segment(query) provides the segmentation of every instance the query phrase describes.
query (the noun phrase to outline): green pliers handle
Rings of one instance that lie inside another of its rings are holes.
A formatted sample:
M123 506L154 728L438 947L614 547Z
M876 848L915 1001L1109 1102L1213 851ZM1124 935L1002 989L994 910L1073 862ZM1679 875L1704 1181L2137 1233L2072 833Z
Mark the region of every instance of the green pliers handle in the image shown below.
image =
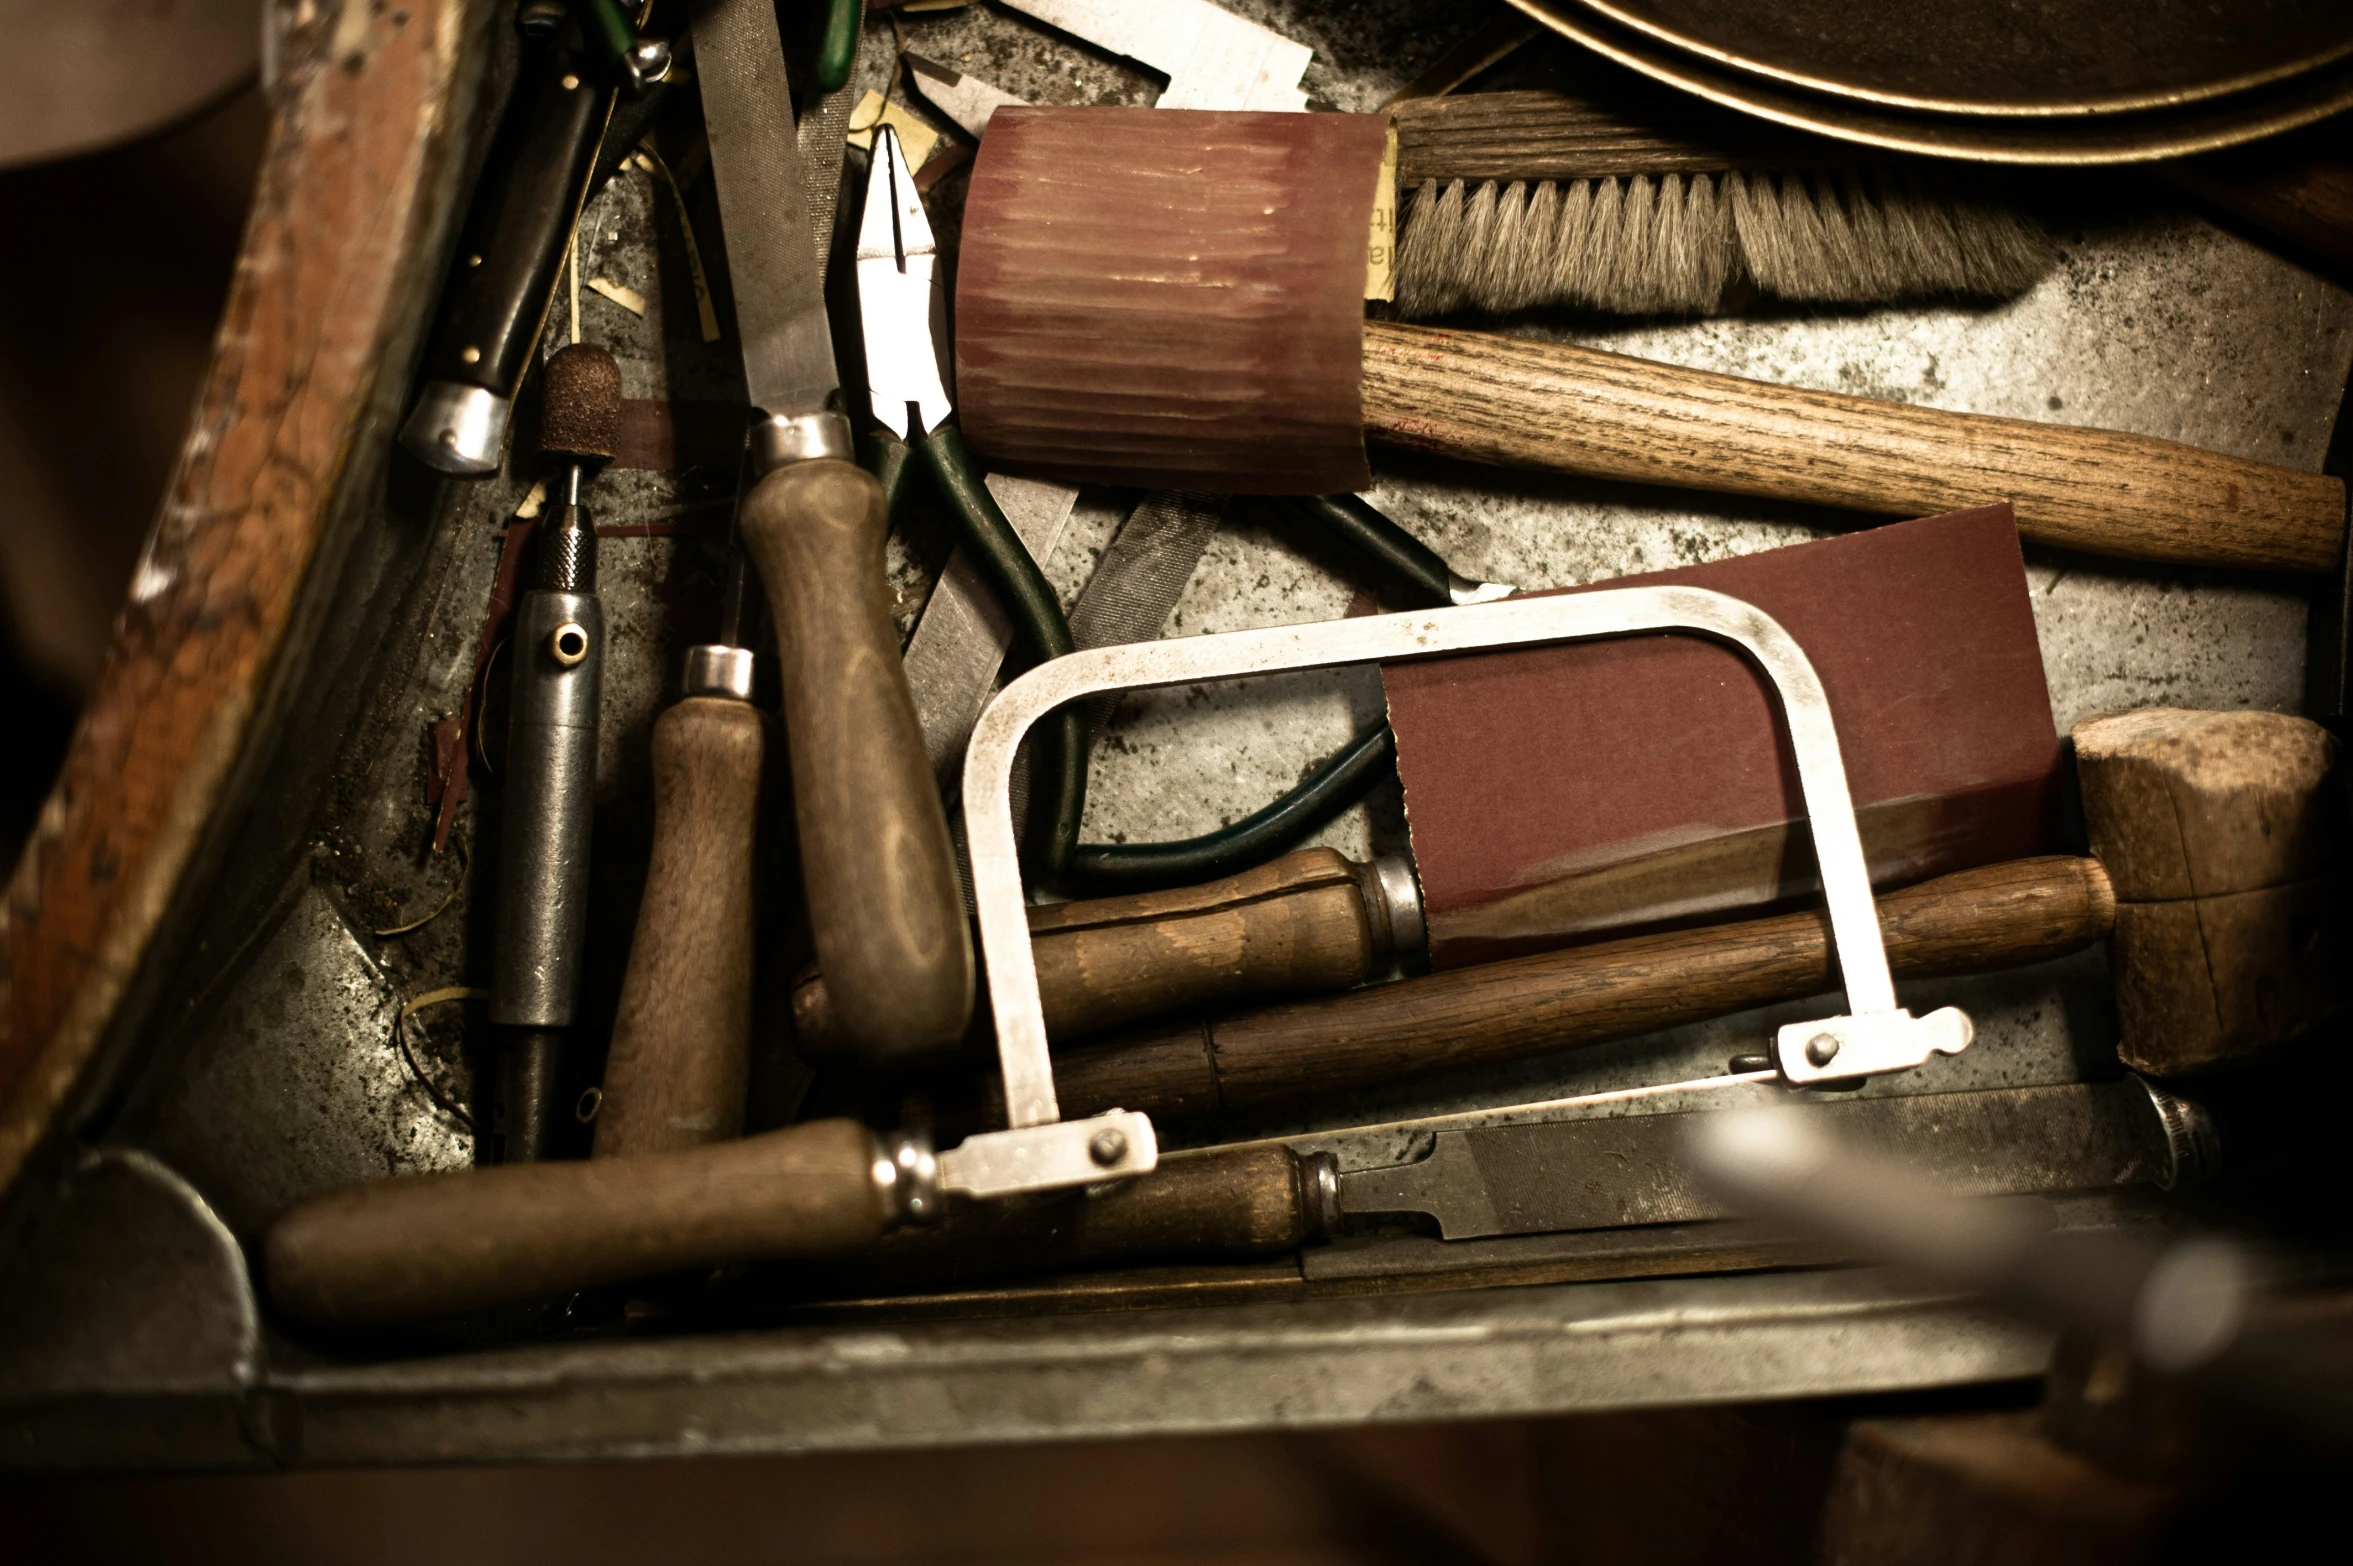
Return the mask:
M918 471L929 477L951 511L960 535L1032 655L1041 661L1073 652L1075 643L1057 596L979 476L958 430L950 423L908 445L887 432L875 436L870 464L894 513ZM1033 872L1051 881L1063 880L1075 850L1084 809L1088 746L1084 709L1074 704L1053 715L1032 758L1032 794L1047 801L1043 814L1033 814L1030 856Z
M827 0L827 8L816 65L817 83L826 94L837 91L848 82L854 68L860 33L864 0Z

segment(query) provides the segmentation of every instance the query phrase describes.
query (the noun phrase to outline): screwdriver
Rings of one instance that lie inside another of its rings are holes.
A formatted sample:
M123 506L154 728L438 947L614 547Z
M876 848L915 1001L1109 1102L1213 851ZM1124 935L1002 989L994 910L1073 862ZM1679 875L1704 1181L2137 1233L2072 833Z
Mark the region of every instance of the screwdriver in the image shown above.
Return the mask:
M574 343L547 362L540 456L561 496L538 529L534 586L519 602L512 641L513 683L501 831L490 1017L502 1030L498 1128L501 1162L535 1162L549 1153L563 1030L573 1022L585 920L604 628L596 587L596 534L580 496L584 479L613 456L621 405L620 369L606 350Z

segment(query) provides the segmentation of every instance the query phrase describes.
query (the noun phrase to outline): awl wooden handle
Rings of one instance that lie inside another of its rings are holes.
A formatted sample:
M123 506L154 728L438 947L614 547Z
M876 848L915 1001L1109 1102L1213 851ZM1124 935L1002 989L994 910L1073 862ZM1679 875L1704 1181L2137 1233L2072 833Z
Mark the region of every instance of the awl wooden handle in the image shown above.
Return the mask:
M686 1151L637 1157L501 1166L366 1182L309 1199L278 1218L265 1237L265 1257L270 1298L290 1319L315 1325L364 1326L419 1320L529 1301L567 1291L733 1260L831 1255L873 1242L887 1226L885 1191L873 1181L878 1139L854 1120L828 1120Z
M827 459L793 463L765 474L743 500L740 515L745 544L759 567L776 620L789 753L809 921L841 1037L869 1065L903 1065L951 1051L963 1034L973 1001L972 951L945 820L926 757L884 591L885 502L878 482L847 462Z
M1166 1117L1269 1106L1332 1091L1620 1039L1833 989L1838 981L1824 913L1808 912L1601 943L1360 989L1338 996L1140 1034L1069 1052L1056 1060L1056 1086L1065 1116L1117 1106ZM1897 976L1916 977L2026 964L2076 950L2109 933L2117 907L2106 876L2094 860L2050 856L1950 874L1878 899L1889 963Z
M1343 989L1366 980L1397 949L1384 902L1368 883L1374 872L1325 847L1295 852L1234 876L1195 887L1034 907L1029 914L1043 1014L1051 1037L1064 1041L1158 1017L1231 1008L1265 999ZM814 1061L835 1058L844 1048L826 976L814 973L797 984L793 999L794 1036L800 1053Z
M674 1150L739 1135L744 1119L752 1010L753 866L764 742L762 715L752 704L725 697L694 696L660 715L653 729L654 834L649 869L616 1015L596 1125L595 1152L600 1158Z
M1364 341L1363 410L1367 432L1396 443L1484 462L1914 516L2007 501L2023 537L2067 548L2131 558L2310 573L2334 568L2347 526L2344 482L2128 433L1961 413L1750 381L1580 347L1472 332L1367 322Z

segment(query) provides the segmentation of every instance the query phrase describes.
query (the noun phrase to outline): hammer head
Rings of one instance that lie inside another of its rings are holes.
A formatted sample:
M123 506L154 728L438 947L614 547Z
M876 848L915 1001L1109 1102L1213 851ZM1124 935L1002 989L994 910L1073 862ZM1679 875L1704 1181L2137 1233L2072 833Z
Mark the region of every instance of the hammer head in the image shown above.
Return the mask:
M546 364L540 451L546 461L602 465L616 453L622 402L621 377L615 358L604 349L576 343L559 350Z
M2110 877L2118 904L2111 956L2125 1063L2160 1076L2216 1069L2284 1043L2353 1007L2340 872L2346 806L2336 780L2338 742L2317 723L2274 713L2151 709L2078 724L2075 739L2090 845Z

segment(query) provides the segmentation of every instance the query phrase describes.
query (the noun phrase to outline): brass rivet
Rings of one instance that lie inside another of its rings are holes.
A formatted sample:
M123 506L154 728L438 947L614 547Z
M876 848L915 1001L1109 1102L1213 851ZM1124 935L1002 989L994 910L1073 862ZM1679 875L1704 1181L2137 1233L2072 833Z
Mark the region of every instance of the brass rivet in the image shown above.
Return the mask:
M462 362L469 365L478 363L481 357L481 352L479 348L474 346L468 346L461 351L460 357Z
M561 80L561 86L568 91L576 89L580 84L580 78L576 75L567 73Z
M483 264L484 257L479 254L474 254L469 256L467 265L471 268L477 268Z

